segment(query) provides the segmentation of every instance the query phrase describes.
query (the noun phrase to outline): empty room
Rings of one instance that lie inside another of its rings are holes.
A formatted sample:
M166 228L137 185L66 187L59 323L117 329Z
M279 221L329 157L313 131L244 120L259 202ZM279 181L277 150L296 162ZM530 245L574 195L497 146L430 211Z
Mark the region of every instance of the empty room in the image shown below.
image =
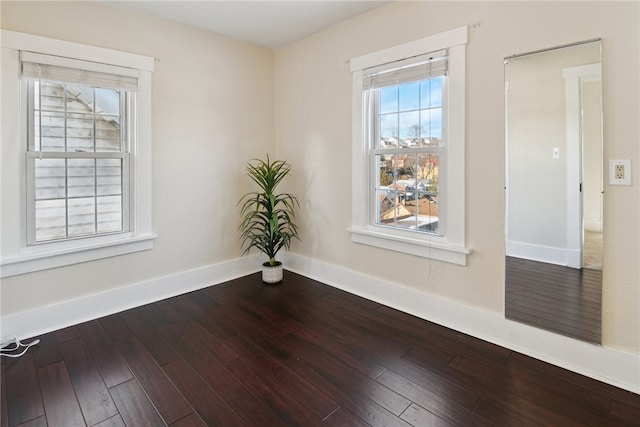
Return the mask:
M640 7L639 1L4 1L0 1L0 369L0 427L107 426L640 426L640 194L637 168L640 163Z

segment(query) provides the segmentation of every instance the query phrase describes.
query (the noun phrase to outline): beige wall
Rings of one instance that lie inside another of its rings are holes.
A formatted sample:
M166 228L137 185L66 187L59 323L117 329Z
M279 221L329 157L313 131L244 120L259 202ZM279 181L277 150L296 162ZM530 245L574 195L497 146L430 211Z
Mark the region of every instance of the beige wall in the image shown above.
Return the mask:
M244 175L245 160L274 151L273 51L97 2L1 2L1 8L3 29L39 35L150 56L157 58L153 75L153 159L153 227L158 236L154 250L2 279L2 316L125 286L131 284L239 257L241 252L238 244L236 203L239 195L248 188Z
M301 232L304 241L293 248L300 254L418 289L428 293L483 310L502 313L504 301L504 121L503 58L511 55L599 37L603 39L603 69L605 158L632 158L632 164L639 165L638 95L639 3L479 2L397 2L340 24L276 52L276 117L277 155L289 159L301 175L289 188L301 195L304 212ZM351 80L348 59L370 52L463 26L470 26L470 36L467 51L467 245L474 251L466 268L352 243L346 230L351 220ZM606 186L603 345L635 353L640 353L639 216L638 179L635 173L633 187Z
M299 194L303 209L300 221L303 243L293 243L296 253L403 284L452 301L496 313L503 313L504 163L503 58L509 55L596 37L603 38L603 69L605 158L632 158L632 165L639 165L638 3L595 3L401 2L382 7L275 52L263 49L97 2L1 2L2 28L158 57L153 78L153 220L158 237L155 250L4 279L2 283L2 314L7 315L238 257L235 201L243 189L244 160L271 151L293 163L296 178L285 185ZM467 55L467 245L474 250L467 268L352 244L346 231L351 219L351 93L350 58L464 25L471 26ZM606 346L640 354L639 217L638 173L634 173L632 187L605 186L605 265L603 339Z

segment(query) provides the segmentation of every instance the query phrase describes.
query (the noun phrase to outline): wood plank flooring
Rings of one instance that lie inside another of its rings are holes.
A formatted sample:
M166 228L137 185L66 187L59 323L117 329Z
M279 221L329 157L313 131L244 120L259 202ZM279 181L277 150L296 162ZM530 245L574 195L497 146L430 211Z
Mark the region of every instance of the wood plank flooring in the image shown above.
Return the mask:
M349 426L640 426L640 396L570 372L341 291L286 271L284 284L274 287L263 286L257 274L40 336L41 343L19 359L2 358L1 426L100 426Z
M598 344L601 342L602 271L590 269L577 269L506 256L505 299L505 316L509 319L524 323L567 336Z

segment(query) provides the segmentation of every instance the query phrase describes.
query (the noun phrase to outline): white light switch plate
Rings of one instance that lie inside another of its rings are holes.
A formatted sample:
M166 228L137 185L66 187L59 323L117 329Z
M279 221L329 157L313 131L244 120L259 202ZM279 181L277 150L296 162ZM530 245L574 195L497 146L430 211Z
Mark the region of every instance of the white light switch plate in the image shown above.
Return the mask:
M631 159L609 159L609 185L631 185Z

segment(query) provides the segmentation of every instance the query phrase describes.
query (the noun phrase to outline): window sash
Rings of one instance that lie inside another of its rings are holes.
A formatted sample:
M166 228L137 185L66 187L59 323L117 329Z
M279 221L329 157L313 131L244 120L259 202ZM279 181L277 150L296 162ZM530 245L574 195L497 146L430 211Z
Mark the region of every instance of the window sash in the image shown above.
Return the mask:
M116 234L125 234L131 231L131 172L130 147L134 144L135 126L132 115L136 107L135 93L119 88L120 96L118 117L120 126L117 146L111 151L101 150L96 145L99 139L96 121L100 115L95 109L95 104L86 112L87 117L92 117L93 127L88 140L93 149L69 151L67 138L70 136L66 121L77 114L67 109L66 103L57 113L65 123L59 139L64 142L64 151L42 151L42 147L35 142L35 134L41 135L45 126L36 121L35 94L33 86L34 79L23 76L23 92L26 97L27 127L26 176L26 244L33 247L59 242L76 240ZM43 159L64 159L64 183L60 197L37 199L38 161ZM89 178L81 184L88 189L93 188L86 197L70 194L69 173L68 162L78 159L94 160L94 182ZM100 188L97 162L102 159L113 159L120 160L119 176L119 191L114 194L100 194ZM38 207L47 204L47 199L60 208L54 217L58 224L58 233L53 233L47 236L41 232ZM97 82L86 79L82 82L74 81L56 83L82 85L93 90L98 86L85 84ZM79 207L73 212L72 206L82 201L86 202L83 208ZM104 210L107 197L115 204ZM87 225L75 224L80 218L87 221ZM49 110L40 105L38 113Z
M27 244L31 246L59 241L63 241L84 238L90 238L103 235L125 233L130 232L130 175L130 157L129 153L112 152L84 153L42 152L26 152L27 192ZM98 194L97 169L93 185L95 190L93 194L81 197L68 195L68 178L65 164L65 195L52 199L36 199L36 162L43 159L61 159L65 160L82 159L92 160L107 159L121 160L120 194L114 194L102 195ZM69 200L84 198L92 198L96 200L101 197L121 196L121 209L120 216L121 226L119 230L99 232L98 210L94 212L95 217L94 228L95 232L74 236L69 236L69 213L66 207ZM46 200L65 200L65 212L64 216L65 228L65 237L37 240L36 207L37 202Z
M414 235L426 235L442 237L446 237L446 218L443 214L446 209L439 211L437 230L411 229L396 223L390 224L383 224L380 220L380 213L377 156L403 154L418 156L420 154L437 154L440 159L439 163L442 167L438 169L438 188L437 193L438 203L441 207L446 204L446 183L447 131L446 127L448 112L447 82L445 78L442 89L442 134L441 143L436 146L420 147L400 147L400 135L398 135L398 148L378 148L377 143L381 140L380 119L380 89L384 87L425 80L446 75L447 71L448 50L443 50L438 52L426 54L363 70L363 131L367 150L369 170L368 174L369 180L367 200L368 208L368 223L370 227L382 227L392 232L407 233Z
M35 114L36 110L42 115L44 113L61 116L65 123L64 127L65 131L64 136L64 150L61 152L68 152L67 133L67 121L69 115L74 116L87 115L92 117L95 127L95 120L103 114L95 111L85 113L73 112L69 112L66 108L62 110L45 109L41 104L39 109L35 108L35 101L34 80L27 79L23 80L22 89L27 97L27 151L42 151L41 143L36 143L35 136L35 128L39 126L38 134L41 135L42 126L40 122L36 121ZM135 110L136 94L128 91L120 90L120 109L118 117L120 119L119 152L130 152L131 140L134 134L132 115ZM99 152L96 142L98 138L94 132L93 137L93 150ZM85 150L80 150L83 152L92 152ZM41 82L48 80L39 80Z
M380 88L363 90L362 94L363 100L363 113L364 137L368 150L376 150L378 143L381 139L381 134L379 117L382 115L379 110L380 102ZM420 108L420 110L398 111L398 114L407 112L438 108L442 109L442 134L440 140L442 143L435 147L420 147L419 150L424 150L436 148L442 152L446 144L447 139L448 107L448 83L445 78L442 85L442 104L437 107ZM385 148L386 152L399 149L406 150L412 149L411 147L397 148ZM425 80L434 78L430 76L419 80Z

